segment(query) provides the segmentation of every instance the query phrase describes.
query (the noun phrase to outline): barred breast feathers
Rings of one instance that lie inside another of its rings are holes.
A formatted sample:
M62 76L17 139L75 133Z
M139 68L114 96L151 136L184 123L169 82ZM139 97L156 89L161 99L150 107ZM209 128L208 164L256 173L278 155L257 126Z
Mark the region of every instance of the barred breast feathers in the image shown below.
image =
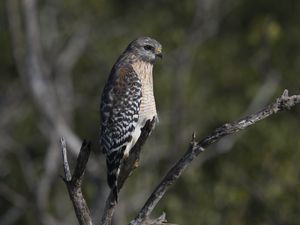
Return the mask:
M142 85L142 100L140 108L139 116L144 120L152 119L153 117L157 117L157 114L155 100L153 88L153 64L140 60L136 60L132 65L133 68L136 73L141 81Z

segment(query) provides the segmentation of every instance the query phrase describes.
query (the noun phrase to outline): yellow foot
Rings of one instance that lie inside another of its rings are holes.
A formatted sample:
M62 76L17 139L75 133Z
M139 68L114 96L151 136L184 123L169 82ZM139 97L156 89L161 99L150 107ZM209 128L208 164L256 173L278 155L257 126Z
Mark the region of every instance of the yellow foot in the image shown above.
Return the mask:
M139 167L139 160L136 160L134 164L134 169L135 169Z
M123 159L126 160L129 158L129 154L124 154Z

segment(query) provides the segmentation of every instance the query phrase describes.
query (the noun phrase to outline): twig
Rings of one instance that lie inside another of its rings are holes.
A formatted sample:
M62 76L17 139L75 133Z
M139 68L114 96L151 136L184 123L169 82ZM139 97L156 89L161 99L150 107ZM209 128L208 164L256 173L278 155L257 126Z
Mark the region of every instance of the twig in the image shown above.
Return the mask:
M252 101L249 106L243 114L244 115L255 112L267 104L274 95L279 85L280 81L280 77L273 71L268 74L264 83L257 92L256 96L252 99ZM218 156L218 155L227 153L232 150L232 149L234 145L237 141L239 139L243 136L243 133L240 133L234 136L229 136L224 138L217 143L214 148L209 151L207 151L202 155L200 160L199 163L201 164L205 162L206 161Z
M169 223L167 222L166 217L165 211L164 213L163 211L162 215L155 219L152 219L148 218L140 225L176 225L178 224Z
M63 164L64 172L65 177L63 179L67 187L71 201L72 201L75 212L80 225L93 225L92 218L91 220L90 212L82 193L81 186L83 176L89 157L91 150L91 143L84 140L81 147L80 152L78 156L75 168L72 177L70 170L67 158L67 151L65 139L61 138L60 142L63 160Z
M60 142L61 146L63 162L63 166L64 170L65 178L66 181L71 181L71 174L68 162L67 155L66 142L64 138L61 138Z
M121 167L121 171L118 180L118 189L120 190L123 186L124 183L131 173L136 167L136 165L139 160L141 149L151 132L154 126L156 118L151 119L153 120L148 120L145 125L141 130L142 131L140 136L137 142L130 152L130 156L129 157L124 163ZM110 193L106 201L106 203L101 221L101 225L110 225L114 212L117 203L116 203L112 193Z
M236 122L225 124L214 131L208 136L197 143L193 138L187 151L179 161L173 166L155 189L143 207L140 211L135 219L130 222L130 225L137 225L144 224L144 221L149 218L150 214L169 188L180 176L185 169L191 162L194 159L210 145L217 141L223 137L240 131L256 123L257 122L283 110L287 110L296 105L300 103L300 95L287 96L289 91L285 90L282 95L273 103L269 105L262 110L258 112L245 117L241 119Z

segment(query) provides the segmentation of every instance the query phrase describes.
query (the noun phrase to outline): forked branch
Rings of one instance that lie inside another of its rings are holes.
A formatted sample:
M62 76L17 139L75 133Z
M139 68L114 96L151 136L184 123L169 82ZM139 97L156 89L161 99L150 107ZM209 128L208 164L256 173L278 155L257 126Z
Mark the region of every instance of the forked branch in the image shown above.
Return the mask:
M188 149L184 155L179 160L168 172L166 176L164 177L160 183L155 189L143 207L140 211L135 219L130 222L130 225L138 225L145 224L144 221L146 221L155 207L164 195L170 186L179 178L182 173L192 161L194 159L210 145L221 139L223 137L231 134L236 133L252 125L259 121L264 119L274 114L284 110L287 110L294 106L300 102L300 95L288 96L288 90L285 90L282 95L273 103L267 106L259 112L252 114L232 123L228 123L216 129L209 135L205 138L196 143L194 134Z
M67 156L66 140L62 137L60 141L63 160L64 175L63 179L67 187L71 201L72 201L75 212L80 225L93 225L93 223L90 215L90 211L84 198L82 193L81 186L84 173L90 154L91 150L91 143L84 140L81 147L80 152L78 156L75 168L72 177L71 172L69 166Z
M225 136L236 133L272 115L284 110L287 110L300 103L300 95L287 96L289 91L285 90L282 95L277 100L260 111L252 114L232 123L228 123L216 129L209 135L203 139L197 142L194 134L187 151L169 171L152 193L135 219L131 221L129 225L172 225L166 221L165 214L154 220L150 219L150 216L153 210L171 185L180 177L182 173L199 154L205 150L209 146ZM66 184L80 225L93 225L89 210L81 191L81 183L84 172L90 153L90 144L84 141L79 154L74 172L72 176L68 165L65 140L61 138L61 146L63 158L63 163L65 174L64 180ZM147 138L151 132L155 122L154 119L148 122L142 130L142 133L136 144L132 150L129 158L121 168L121 173L119 177L119 188L120 190L128 177L135 168L136 162L138 162L141 149ZM117 202L115 202L111 193L107 199L101 222L100 225L110 225Z
M76 215L80 225L92 225L93 223L90 214L90 212L82 193L81 186L83 176L90 153L91 149L90 147L90 143L84 141L81 148L77 159L76 166L74 172L72 176L70 170L67 158L67 154L66 143L63 137L60 142L61 146L64 170L65 176L63 179L67 186L69 192L70 198L73 204ZM137 142L131 151L130 157L125 161L121 168L121 172L118 181L119 187L117 188L122 189L123 185L131 173L136 167L136 164L139 160L139 158L142 147L150 134L153 128L155 123L154 117L152 120L147 121L145 125L142 129L141 134ZM110 225L117 204L111 192L106 201L105 207L101 221L101 225Z

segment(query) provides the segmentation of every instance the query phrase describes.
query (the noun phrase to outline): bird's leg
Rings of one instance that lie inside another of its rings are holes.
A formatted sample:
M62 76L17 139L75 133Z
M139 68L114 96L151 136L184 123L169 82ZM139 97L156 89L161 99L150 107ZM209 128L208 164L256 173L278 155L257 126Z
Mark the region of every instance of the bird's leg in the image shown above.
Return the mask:
M137 159L134 164L133 168L135 169L139 167L139 159Z
M129 157L129 153L128 152L124 152L123 159L123 160L127 160Z

